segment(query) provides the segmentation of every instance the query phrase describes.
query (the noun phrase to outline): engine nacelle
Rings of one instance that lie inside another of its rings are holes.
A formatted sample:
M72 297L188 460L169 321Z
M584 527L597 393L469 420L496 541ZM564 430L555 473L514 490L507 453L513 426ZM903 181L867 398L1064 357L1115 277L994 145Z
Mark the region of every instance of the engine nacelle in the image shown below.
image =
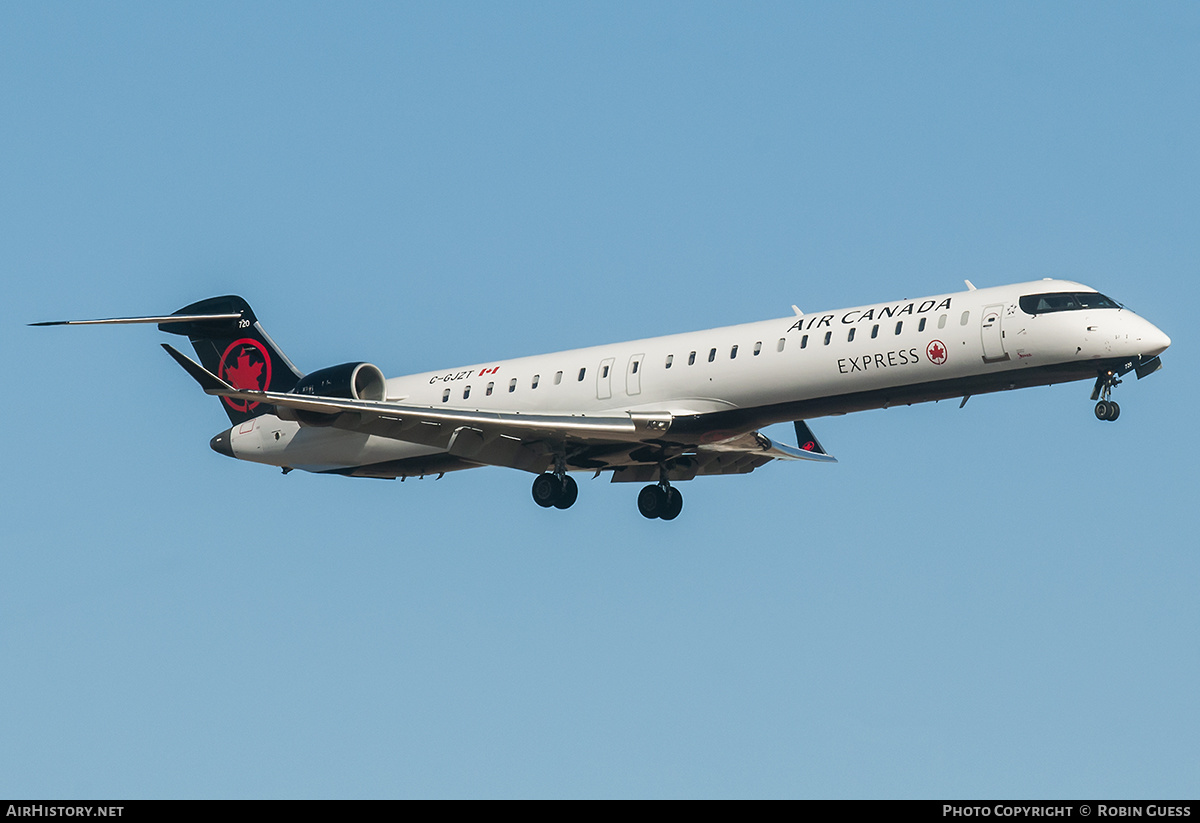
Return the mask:
M372 364L363 362L352 362L320 369L301 378L291 393L303 395L373 401L382 401L386 399L386 388L385 379L380 369ZM339 415L297 410L292 410L291 414L304 426L330 426Z

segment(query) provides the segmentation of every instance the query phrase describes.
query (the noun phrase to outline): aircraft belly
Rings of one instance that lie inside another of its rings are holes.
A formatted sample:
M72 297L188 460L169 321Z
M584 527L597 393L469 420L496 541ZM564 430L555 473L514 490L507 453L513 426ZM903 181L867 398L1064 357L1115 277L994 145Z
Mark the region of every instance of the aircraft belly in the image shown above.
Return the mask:
M295 422L281 420L273 415L263 415L230 430L234 455L240 459L272 465L305 469L311 471L326 471L444 454L443 450L424 445L330 427L306 427Z

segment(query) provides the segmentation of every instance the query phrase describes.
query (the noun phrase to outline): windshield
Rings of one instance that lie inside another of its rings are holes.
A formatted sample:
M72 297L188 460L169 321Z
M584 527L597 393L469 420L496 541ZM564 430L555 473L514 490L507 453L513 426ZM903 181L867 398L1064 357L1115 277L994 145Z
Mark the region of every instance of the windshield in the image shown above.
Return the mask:
M1027 313L1035 315L1043 313L1089 309L1120 309L1119 304L1103 295L1096 292L1084 292L1080 293L1057 293L1030 295L1022 296L1019 301L1021 309Z

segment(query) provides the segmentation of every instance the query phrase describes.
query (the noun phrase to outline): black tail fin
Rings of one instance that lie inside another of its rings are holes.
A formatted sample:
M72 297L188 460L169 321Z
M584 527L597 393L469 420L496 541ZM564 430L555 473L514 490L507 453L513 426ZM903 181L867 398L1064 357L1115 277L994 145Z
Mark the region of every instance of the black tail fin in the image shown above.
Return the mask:
M161 323L158 327L161 331L188 336L203 366L237 388L283 392L290 391L303 376L263 330L248 303L242 297L230 295L205 299L177 310L172 316L217 315L239 314L237 319L198 319L181 322ZM272 406L222 397L223 408L235 425L273 410Z

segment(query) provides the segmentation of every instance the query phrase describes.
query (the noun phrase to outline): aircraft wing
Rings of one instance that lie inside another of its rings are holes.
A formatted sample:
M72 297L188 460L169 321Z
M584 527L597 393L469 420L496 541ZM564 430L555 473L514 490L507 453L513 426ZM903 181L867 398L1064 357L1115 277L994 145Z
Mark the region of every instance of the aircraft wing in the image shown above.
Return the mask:
M580 467L609 468L615 463L646 463L629 454L645 443L661 441L674 420L670 412L630 412L614 416L538 414L453 409L411 405L400 403L238 389L167 344L160 345L211 395L274 406L283 417L292 414L326 416L335 427L436 447L469 461L540 472L553 462L552 444L565 442L579 455L592 448L594 456L571 461ZM758 432L738 433L716 441L674 449L672 479L687 479L697 474L744 473L774 459L837 462L821 448L804 422L795 423L801 449L780 443ZM628 468L658 470L657 462ZM634 479L619 470L613 480Z

